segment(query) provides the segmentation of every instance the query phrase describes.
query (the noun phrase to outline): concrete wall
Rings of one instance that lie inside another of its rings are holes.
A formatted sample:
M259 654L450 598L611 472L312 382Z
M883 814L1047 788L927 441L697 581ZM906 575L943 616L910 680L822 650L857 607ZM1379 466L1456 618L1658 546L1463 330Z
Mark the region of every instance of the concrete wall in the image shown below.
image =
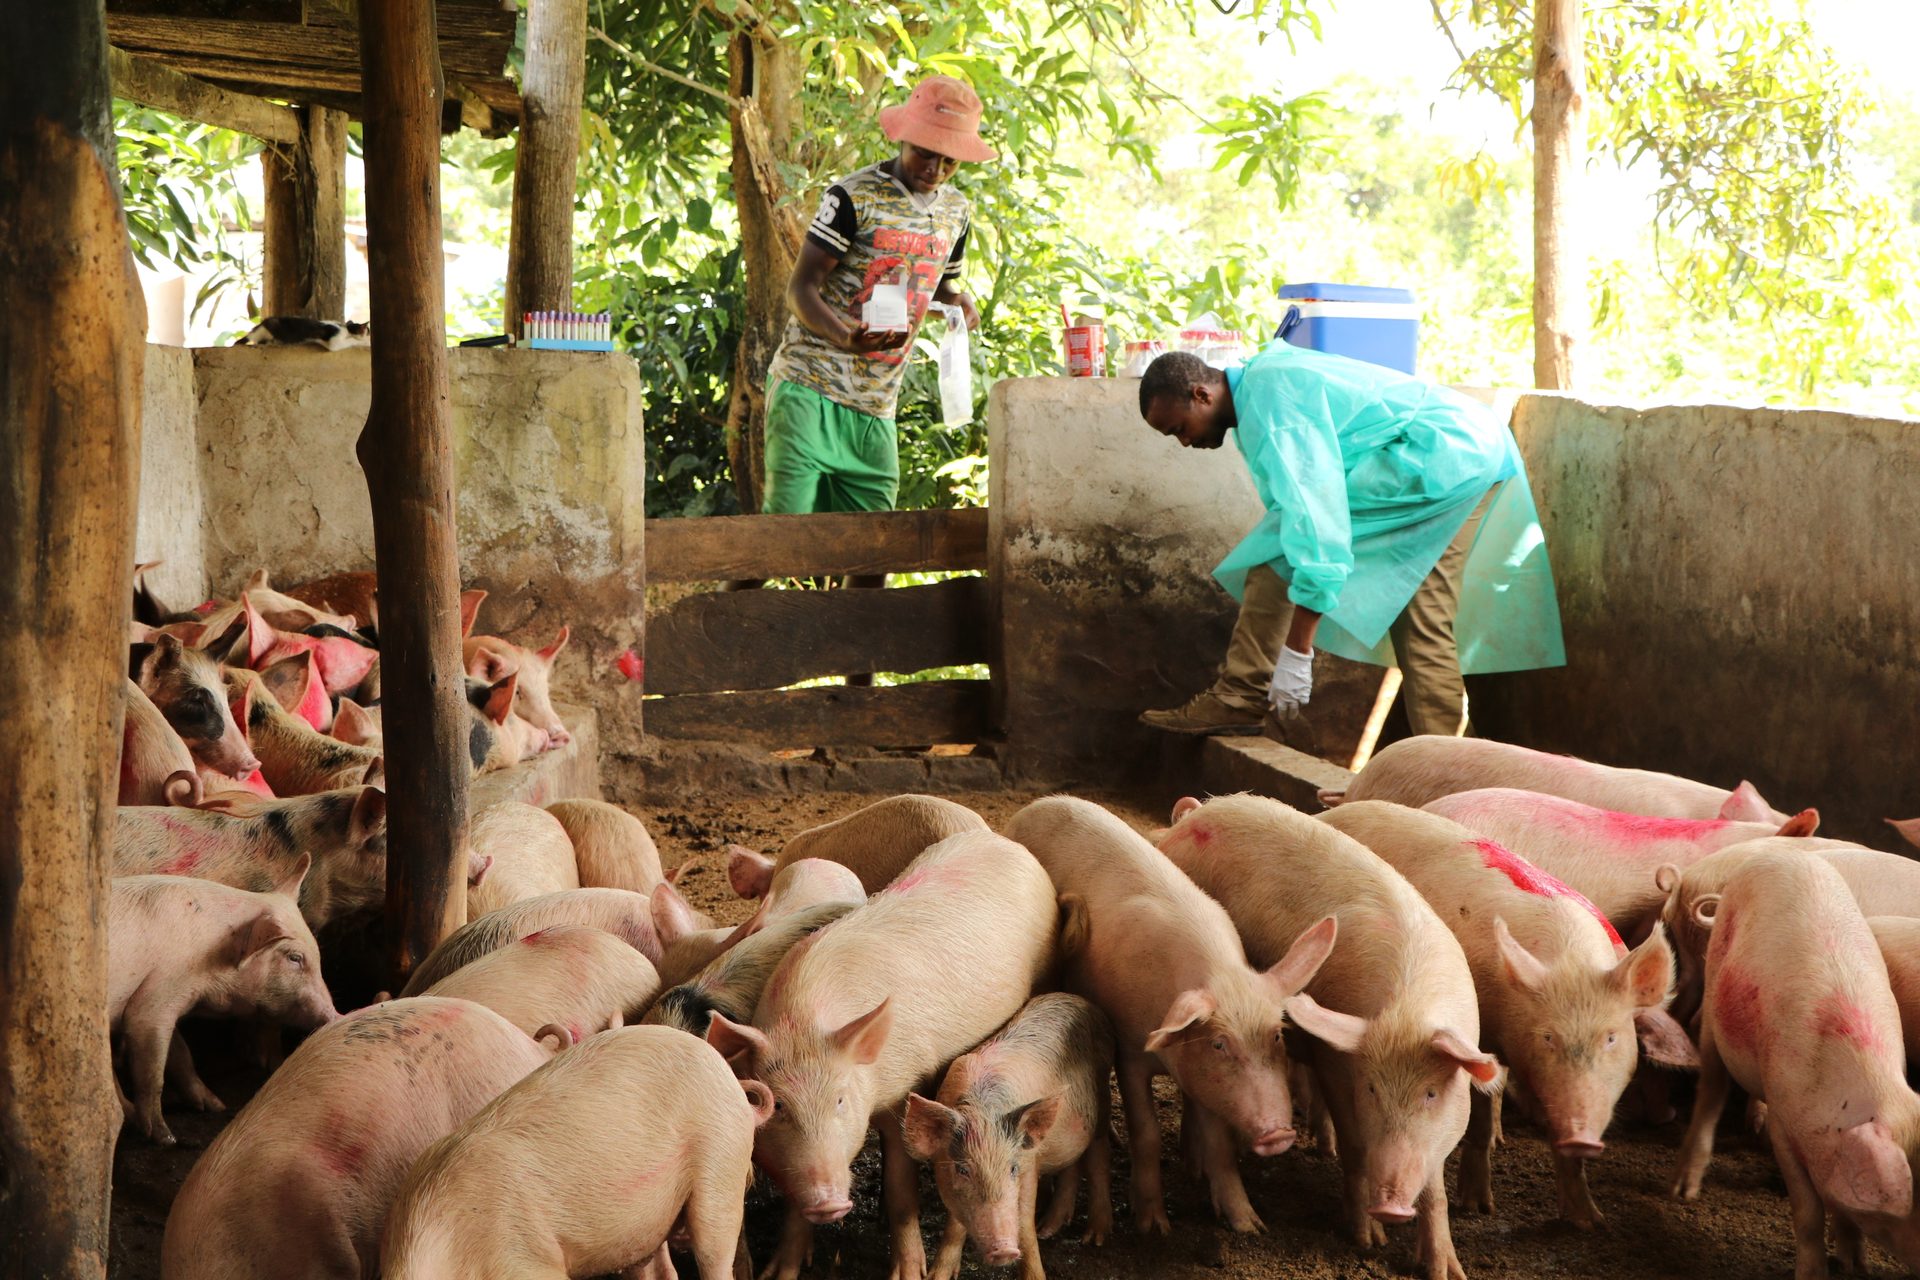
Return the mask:
M1920 815L1920 778L1914 758L1920 720L1920 422L1869 419L1829 412L1694 406L1634 410L1531 394L1518 402L1514 422L1538 497L1566 625L1568 668L1478 681L1471 692L1474 721L1486 734L1617 763L1669 770L1727 785L1749 777L1779 809L1820 806L1828 832L1896 848L1879 818Z
M162 561L146 578L157 598L173 609L189 609L208 597L202 538L202 510L195 437L195 392L192 354L178 347L148 346L144 365L139 500L135 554L136 562Z
M644 485L641 388L634 363L624 355L521 351L493 348L449 353L462 579L491 593L479 616L480 630L525 643L546 644L563 622L574 629L555 679L555 697L595 707L604 744L637 750L639 698L612 666L620 651L639 643L643 618ZM373 565L372 521L365 480L353 450L368 409L370 362L366 350L331 353L295 348L215 348L194 351L198 487L171 478L157 499L192 490L204 532L204 570L213 593L231 593L256 567L268 567L279 584Z
M1006 646L998 669L1009 773L1047 782L1086 781L1155 766L1157 736L1136 722L1140 710L1174 705L1213 681L1237 609L1211 577L1212 566L1259 520L1262 509L1244 464L1231 445L1218 451L1188 450L1153 433L1139 417L1135 379L1032 378L1000 381L989 401L993 577ZM1326 656L1317 661L1314 709L1324 749L1350 748L1378 687L1380 671Z

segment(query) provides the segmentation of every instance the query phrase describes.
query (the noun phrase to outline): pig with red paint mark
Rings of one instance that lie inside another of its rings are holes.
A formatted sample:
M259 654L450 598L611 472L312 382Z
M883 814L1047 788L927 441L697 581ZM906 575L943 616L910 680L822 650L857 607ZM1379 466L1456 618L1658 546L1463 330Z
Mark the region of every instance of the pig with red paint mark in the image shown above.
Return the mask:
M284 632L305 632L314 627L328 626L350 633L358 629L359 620L354 614L333 612L315 604L275 590L272 586L268 570L264 567L256 570L247 580L239 594L271 626Z
M616 805L593 799L565 799L545 806L563 827L573 847L580 887L609 887L649 894L666 879L655 843L640 820Z
M256 892L267 892L285 879L302 858L311 855L312 870L300 885L300 912L315 930L337 917L383 903L386 880L386 796L378 787L362 787L282 799L262 799L246 795L209 801L200 808L120 807L113 825L113 874L119 876L156 874L189 875Z
M171 635L161 634L152 643L131 645L129 674L153 702L199 763L225 777L244 778L260 766L231 713L220 665L209 654L187 647Z
M1587 1184L1585 1163L1604 1152L1603 1136L1643 1046L1650 1060L1669 1066L1693 1066L1693 1050L1681 1028L1664 1012L1673 980L1673 957L1661 929L1629 953L1593 903L1516 855L1445 818L1387 802L1346 803L1317 819L1359 840L1406 876L1458 938L1473 974L1481 1011L1481 1046L1499 1054L1516 1084L1539 1110L1552 1142L1561 1214L1578 1226L1591 1229L1603 1220ZM1491 1156L1499 1096L1476 1097L1459 1179L1460 1200L1471 1210L1492 1211Z
M1841 874L1826 860L1772 847L1744 860L1719 893L1698 900L1694 908L1710 931L1701 1027L1701 1071L1694 1111L1676 1168L1672 1193L1683 1200L1697 1198L1731 1082L1768 1105L1766 1131L1787 1186L1796 1240L1796 1280L1818 1280L1828 1274L1825 1221L1831 1213L1844 1270L1865 1273L1863 1234L1887 1246L1910 1272L1920 1265L1920 1223L1914 1216L1912 1161L1920 1142L1920 1098L1906 1084L1898 1009L1875 937Z
M1371 799L1419 807L1448 794L1495 787L1541 792L1624 813L1704 820L1718 819L1770 823L1777 830L1790 816L1771 808L1749 782L1742 782L1731 791L1660 772L1614 767L1486 739L1420 735L1398 741L1376 753L1343 793L1322 793L1322 800L1330 804Z
M650 900L646 896L622 890L597 888L556 892L515 903L469 922L442 941L413 971L402 994L410 997L421 993L457 969L541 929L558 924L580 924L597 928L620 938L651 961L658 963L662 949L653 925Z
M379 749L351 745L323 734L305 720L285 709L264 686L260 674L229 668L224 675L238 723L242 724L249 745L259 757L261 775L274 794L288 797L384 783L384 758Z
M556 748L571 742L571 736L552 704L550 687L553 665L570 638L570 628L563 625L550 645L536 650L492 636L470 636L463 642L463 659L468 675L492 684L513 675L518 677L514 703L516 712L546 735L543 749Z
M746 899L764 897L778 873L792 863L804 858L822 858L842 864L856 872L866 893L876 893L894 879L927 848L957 833L987 830L987 823L971 810L950 800L928 795L904 794L876 802L834 821L807 830L792 838L775 859L737 845L729 845L728 875L735 892Z
M328 695L313 655L309 652L283 658L256 673L263 687L283 709L296 716L318 732L325 733L329 731L335 712L333 704Z
M1048 797L1026 806L1007 824L1006 833L1032 850L1061 893L1063 976L1067 988L1094 1001L1113 1020L1117 1041L1117 1068L1130 1145L1133 1211L1137 1230L1169 1232L1160 1171L1160 1130L1152 1092L1153 1077L1171 1075L1191 1105L1183 1133L1208 1181L1214 1211L1236 1231L1259 1232L1265 1227L1248 1199L1237 1163L1236 1140L1262 1156L1279 1155L1295 1143L1288 1057L1282 1036L1286 1013L1333 949L1337 924L1330 916L1307 930L1264 972L1252 966L1226 910L1120 819L1095 804L1068 797Z
M1685 868L1730 845L1768 836L1799 837L1815 835L1820 815L1810 808L1780 824L1713 819L1666 818L1602 809L1558 796L1512 788L1488 788L1444 796L1423 806L1427 812L1438 814L1493 840L1573 887L1602 910L1620 934L1633 941L1643 940L1659 915L1667 895L1656 885L1655 874L1663 864Z
M918 1280L925 1273L914 1166L900 1126L908 1092L1012 1018L1052 963L1056 925L1055 891L1040 863L1023 847L988 831L954 835L924 851L900 878L912 886L881 893L791 947L768 983L749 1026L716 1015L705 1034L742 1076L765 1080L777 1101L777 1112L755 1141L755 1157L788 1198L788 1216L778 1250L762 1280L794 1280L808 1255L812 1224L838 1221L851 1211L851 1166L872 1125L881 1133L886 1215L892 1229L893 1275Z
M467 999L487 1006L530 1035L551 1023L566 1027L575 1043L599 1031L639 1020L660 988L659 976L651 962L621 939L589 926L562 924L539 930L454 971L427 990L425 995Z
M795 944L847 914L857 904L827 903L773 919L764 908L742 928L746 933L696 974L666 990L646 1014L645 1023L673 1026L703 1036L715 1012L737 1023L750 1023L761 995L775 970Z
M914 1158L932 1165L938 1190L950 1217L930 1275L932 1280L955 1280L968 1237L988 1266L1019 1263L1022 1280L1045 1280L1038 1242L1059 1232L1071 1218L1083 1168L1089 1185L1089 1221L1083 1243L1102 1244L1112 1229L1109 1117L1114 1044L1111 1024L1098 1008L1076 995L1051 993L1035 997L999 1033L950 1065L935 1100L909 1095L903 1131ZM1035 1221L1040 1178L1056 1178L1045 1220Z
M1290 1019L1312 1038L1309 1063L1332 1118L1344 1175L1348 1227L1362 1249L1386 1244L1386 1226L1420 1218L1418 1253L1429 1280L1465 1280L1451 1237L1444 1172L1446 1160L1467 1131L1472 1098L1497 1086L1500 1069L1494 1056L1481 1051L1481 1016L1472 973L1460 943L1407 878L1358 841L1273 799L1237 794L1185 808L1159 842L1163 853L1227 908L1255 965L1273 964L1300 933L1327 915L1337 917L1340 941L1301 994L1287 1006Z
M161 1257L161 1280L331 1280L377 1274L382 1230L398 1189L420 1154L566 1045L566 1032L556 1028L537 1042L491 1010L470 1001L428 997L384 1002L347 1015L307 1038L208 1147L181 1186L167 1219Z
M135 876L113 879L109 899L108 1014L111 1028L122 1044L132 1090L127 1109L150 1139L170 1146L175 1140L161 1113L163 1075L199 1110L224 1110L224 1106L195 1073L190 1051L175 1026L183 1016L260 1017L302 1028L322 1026L339 1017L322 978L318 946L294 901L310 862L304 855L284 880L260 894L203 880L176 876Z
M380 1274L388 1280L523 1280L608 1274L674 1274L666 1253L668 1236L683 1222L702 1280L731 1280L744 1267L744 1196L751 1179L755 1133L773 1113L773 1097L763 1083L734 1076L715 1050L683 1032L665 1027L631 1027L602 1034L559 1055L505 1092L423 1155L397 1194L382 1246Z
M1666 895L1661 916L1675 950L1677 973L1676 995L1672 1008L1675 1016L1690 1023L1699 1009L1709 931L1698 919L1696 908L1701 900L1722 892L1733 875L1748 860L1763 853L1799 854L1824 860L1838 871L1863 912L1870 916L1920 916L1920 861L1845 841L1822 838L1788 840L1771 837L1730 846L1686 868L1662 867L1656 874L1657 887Z
M145 692L130 679L125 682L126 698L122 744L118 770L118 804L153 806L196 801L200 791L195 762L185 744ZM185 775L185 781L176 781L176 775Z

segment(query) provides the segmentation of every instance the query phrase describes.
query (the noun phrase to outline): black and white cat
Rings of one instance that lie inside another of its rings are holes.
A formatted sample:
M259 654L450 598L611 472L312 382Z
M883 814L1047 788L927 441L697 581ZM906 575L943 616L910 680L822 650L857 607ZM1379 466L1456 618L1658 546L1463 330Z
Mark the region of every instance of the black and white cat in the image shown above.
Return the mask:
M291 316L268 316L234 344L256 346L283 345L311 345L323 350L334 351L370 345L370 326L366 323L350 321L342 322L316 320Z

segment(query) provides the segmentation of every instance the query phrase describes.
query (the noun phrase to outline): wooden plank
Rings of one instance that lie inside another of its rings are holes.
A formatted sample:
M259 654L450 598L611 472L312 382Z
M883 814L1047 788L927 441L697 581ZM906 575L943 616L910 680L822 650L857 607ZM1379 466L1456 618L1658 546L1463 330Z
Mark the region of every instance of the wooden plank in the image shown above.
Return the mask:
M955 680L873 688L841 686L745 693L688 694L646 699L643 705L647 733L664 738L721 740L778 749L823 746L905 747L976 742L987 732L988 682L983 680Z
M716 592L690 597L647 619L646 692L671 694L779 688L816 677L872 672L904 673L985 661L988 655L986 579L972 576L918 587Z
M114 96L170 112L186 118L286 145L297 145L301 137L300 119L292 109L254 97L237 93L177 71L150 58L134 56L118 48L108 48L108 62Z
M648 582L723 581L780 577L922 571L968 571L986 569L988 512L982 508L945 510L649 519L645 528Z

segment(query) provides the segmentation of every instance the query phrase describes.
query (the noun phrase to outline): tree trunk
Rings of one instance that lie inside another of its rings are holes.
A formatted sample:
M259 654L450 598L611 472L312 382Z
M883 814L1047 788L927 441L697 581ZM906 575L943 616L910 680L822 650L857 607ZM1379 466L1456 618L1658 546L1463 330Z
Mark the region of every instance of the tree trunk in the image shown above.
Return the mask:
M372 326L372 391L369 418L356 448L371 494L378 582L389 826L387 933L393 980L400 984L418 961L464 920L469 771L461 646L453 465L445 331L439 171L440 106L443 96L433 0L390 0L360 10Z
M505 331L519 335L522 314L531 310L572 310L574 209L584 79L587 18L587 0L534 0L529 13L522 90L522 120L515 168L508 272L505 294Z
M1531 121L1534 141L1534 301L1536 386L1560 391L1574 386L1574 356L1586 337L1588 306L1585 260L1574 233L1579 175L1585 159L1584 96L1586 89L1580 0L1541 0L1536 9L1534 95Z
M345 247L344 186L347 118L344 112L311 106L299 109L300 138L291 145L270 145L261 152L264 196L262 314L345 320Z
M111 1079L105 999L107 964L106 900L122 713L138 467L144 312L116 188L101 0L47 5L38 0L0 0L0 719L18 747L0 772L0 1212L0 1278L105 1276L112 1149L121 1119Z
M788 193L779 165L792 162L798 130L799 67L793 51L774 33L758 26L736 30L729 47L733 186L740 224L745 287L745 314L735 356L726 430L730 465L742 511L752 514L760 510L763 478L765 393L768 370L789 318L786 292L804 233L802 215L790 204L782 205Z

